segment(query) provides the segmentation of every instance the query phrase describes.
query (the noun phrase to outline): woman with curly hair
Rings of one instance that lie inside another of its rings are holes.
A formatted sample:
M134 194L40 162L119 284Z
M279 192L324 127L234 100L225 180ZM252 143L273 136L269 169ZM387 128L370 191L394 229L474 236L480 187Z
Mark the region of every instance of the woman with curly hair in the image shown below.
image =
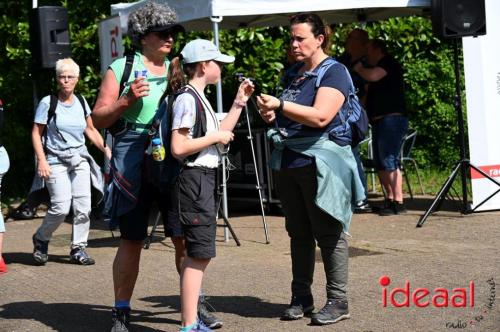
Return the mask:
M134 55L130 75L123 86L120 86L127 62L126 57L118 59L111 64L104 76L97 101L92 114L96 125L101 128L109 128L113 138L113 155L111 161L111 176L106 203L106 213L111 223L120 226L121 240L113 265L113 275L115 302L112 314L113 324L112 331L119 332L128 331L131 310L130 301L138 275L141 250L146 237L151 203L156 200L160 209L165 226L169 217L168 211L170 203L169 190L162 191L147 179L145 168L147 156L145 152L148 141L148 135L159 101L167 86L167 73L169 65L168 54L172 51L174 37L184 29L176 23L177 17L175 12L167 6L150 2L129 15L128 31L137 50Z

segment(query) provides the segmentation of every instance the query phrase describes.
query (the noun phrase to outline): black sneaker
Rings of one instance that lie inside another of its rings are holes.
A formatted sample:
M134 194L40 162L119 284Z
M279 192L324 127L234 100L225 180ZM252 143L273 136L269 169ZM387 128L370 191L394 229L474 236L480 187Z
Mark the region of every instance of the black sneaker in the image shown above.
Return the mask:
M113 308L112 311L112 327L111 332L127 332L130 330L128 329L130 322L130 313L131 309L129 308Z
M81 265L91 265L95 264L95 260L90 257L86 252L84 248L82 248L78 247L71 250L70 255L70 262L73 263Z
M396 215L395 206L395 205L394 201L388 200L386 200L383 207L381 208L379 212L378 212L380 216L387 216Z
M318 312L313 314L311 318L311 324L316 325L323 325L332 324L337 322L341 320L350 318L348 307L348 302L344 300L327 300L327 302L323 308Z
M363 200L356 203L354 207L354 213L368 213L372 212L372 208L368 202L367 200Z
M312 295L297 296L293 295L291 299L291 302L289 306L283 313L281 317L282 320L295 320L300 319L306 315L310 314L314 310L313 297Z
M201 322L206 326L211 329L215 329L223 327L223 322L215 316L212 312L215 312L215 310L212 305L211 305L206 301L205 296L201 295L198 302L198 317Z
M402 214L407 213L407 210L403 202L400 202L402 203L396 201L395 200L394 205L395 214Z
M33 259L34 259L36 263L43 265L47 263L48 259L48 247L49 241L42 241L36 238L36 233L35 233L32 238L34 248L33 251Z

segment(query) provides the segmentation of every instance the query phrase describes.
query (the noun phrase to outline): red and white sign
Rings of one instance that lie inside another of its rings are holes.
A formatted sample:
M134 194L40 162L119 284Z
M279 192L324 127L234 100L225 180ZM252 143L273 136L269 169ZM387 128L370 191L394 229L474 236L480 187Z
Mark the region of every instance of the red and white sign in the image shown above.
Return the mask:
M497 15L500 11L500 0L485 0L486 12L487 34L476 38L468 37L463 39L464 60L467 104L467 115L470 155L471 163L482 170L495 180L500 182L500 149L498 143L500 139L500 63L499 59L500 49L500 20ZM471 171L472 185L473 208L478 205L500 188L495 183L484 177L477 171ZM478 210L493 210L500 209L500 192L478 208Z
M497 181L500 182L500 165L490 165L486 166L475 166L477 167L488 175L489 177L494 178L498 178ZM471 169L471 177L474 181L474 179L478 179L485 178L482 174L474 169Z
M119 16L115 16L104 20L99 23L99 44L100 48L101 70L101 74L105 73L108 67L114 60L123 56L124 50L122 40L122 34L120 26L120 20Z

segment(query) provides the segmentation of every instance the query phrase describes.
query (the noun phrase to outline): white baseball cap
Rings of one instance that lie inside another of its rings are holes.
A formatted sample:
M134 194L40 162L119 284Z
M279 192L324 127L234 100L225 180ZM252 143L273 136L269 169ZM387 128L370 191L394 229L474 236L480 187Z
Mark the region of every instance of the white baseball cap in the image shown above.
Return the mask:
M187 64L205 61L214 60L218 62L227 63L233 63L236 57L222 54L213 42L203 39L196 39L191 41L186 44L181 52L183 59L183 63Z

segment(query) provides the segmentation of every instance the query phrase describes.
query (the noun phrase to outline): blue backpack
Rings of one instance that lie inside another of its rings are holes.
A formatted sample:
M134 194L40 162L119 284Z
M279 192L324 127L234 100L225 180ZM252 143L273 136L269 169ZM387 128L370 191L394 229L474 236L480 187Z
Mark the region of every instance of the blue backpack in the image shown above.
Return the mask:
M320 86L321 80L329 68L333 65L338 64L345 68L350 84L349 94L341 108L332 121L339 123L328 133L329 139L341 146L351 145L352 147L356 147L367 135L369 122L366 112L360 103L355 91L355 88L348 70L344 65L330 57L321 64L321 66L315 71L306 72L306 76L315 79L315 87L317 90ZM304 64L297 64L301 66ZM298 68L293 69L298 70Z

